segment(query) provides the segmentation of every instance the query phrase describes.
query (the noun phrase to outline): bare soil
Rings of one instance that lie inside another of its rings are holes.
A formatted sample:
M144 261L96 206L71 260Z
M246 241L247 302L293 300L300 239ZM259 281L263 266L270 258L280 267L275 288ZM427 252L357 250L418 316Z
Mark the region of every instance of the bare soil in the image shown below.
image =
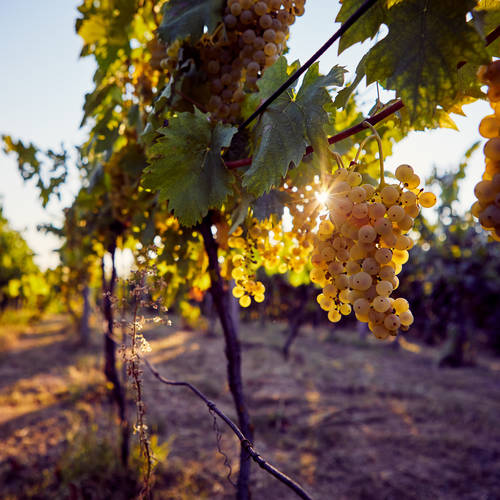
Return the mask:
M465 499L492 500L500 497L500 360L479 355L476 366L454 369L436 367L437 351L405 341L397 350L394 345L361 338L355 331L305 327L292 348L291 358L286 362L280 352L285 339L283 324L255 322L241 325L246 395L255 431L255 448L264 458L300 483L314 499ZM108 470L88 472L97 459L92 457L95 444L107 440L118 450L115 414L102 376L101 337L95 332L90 348L79 349L66 317L51 317L33 327L22 328L0 357L0 499L40 498L103 499L135 498L139 487L134 487L137 473L129 470L130 484L119 477L116 464ZM212 417L204 403L185 388L163 385L145 369L144 386L148 425L169 454L155 471L154 499L231 499L235 490L227 478L229 470L217 448L217 434ZM191 382L213 400L217 406L234 419L231 397L226 382L223 336L178 329L175 320L172 327L163 326L145 332L153 350L147 357L166 378ZM298 498L289 490L255 465L252 471L253 499L278 500ZM219 420L220 446L232 466L231 480L237 480L238 441ZM133 393L130 389L130 419L134 414ZM95 478L98 472L104 475L106 484ZM106 455L104 470L111 459Z

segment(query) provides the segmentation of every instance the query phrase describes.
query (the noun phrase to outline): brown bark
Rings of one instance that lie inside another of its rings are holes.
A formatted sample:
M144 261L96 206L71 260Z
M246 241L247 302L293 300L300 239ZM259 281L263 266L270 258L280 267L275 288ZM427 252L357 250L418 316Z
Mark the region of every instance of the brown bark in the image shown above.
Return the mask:
M204 239L204 243L209 262L209 269L211 281L211 287L210 291L221 323L226 345L225 350L227 361L227 370L229 387L233 398L238 418L238 423L242 432L249 440L253 440L253 433L243 391L243 385L241 369L241 349L234 319L231 314L230 297L227 289L223 285L218 260L218 246L212 235L211 229L210 214L203 219L200 227L200 231ZM251 463L249 453L245 447L241 445L240 454L240 467L237 488L237 500L250 500L250 467Z
M105 358L104 371L106 379L112 384L111 395L117 406L121 430L121 460L123 465L127 467L129 454L129 427L126 414L126 401L124 391L118 375L116 363L116 344L113 338L113 334L114 326L112 301L116 279L115 254L116 247L113 243L109 250L112 262L112 274L108 283L106 279L104 264L104 258L102 262L103 308L103 312L107 327L104 337L104 348Z

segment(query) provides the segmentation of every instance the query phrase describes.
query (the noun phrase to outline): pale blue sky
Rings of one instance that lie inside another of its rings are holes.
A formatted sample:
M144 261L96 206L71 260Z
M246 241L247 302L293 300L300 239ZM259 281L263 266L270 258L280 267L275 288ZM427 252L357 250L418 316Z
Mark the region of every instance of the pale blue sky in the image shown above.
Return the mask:
M78 127L81 119L84 94L92 88L91 82L94 66L91 59L78 59L81 43L74 30L78 0L50 0L44 3L37 0L20 0L15 2L0 1L0 59L1 63L0 94L0 133L7 133L45 148L57 149L63 141L67 147L83 142L84 134ZM45 211L41 208L35 187L22 182L13 159L0 152L0 196L5 214L15 229L20 229L37 256L37 262L44 267L55 265L57 256L50 251L59 245L54 238L39 234L36 230L37 224L60 221L62 207L69 205L72 197L78 188L78 179L74 171L61 203L51 202ZM468 118L456 117L460 133L448 130L415 133L396 146L394 156L386 161L389 171L400 163L411 163L422 177L429 174L434 163L443 169L458 164L468 146L478 139L477 126L481 117L491 112L488 104L481 102L465 108ZM302 63L328 39L337 27L334 22L339 4L330 0L307 0L306 14L297 20L291 31L289 61L298 58ZM326 73L333 64L345 65L352 73L363 51L361 47L353 47L338 57L336 44L320 59L320 68ZM473 203L473 186L480 177L483 164L481 153L474 155L470 172L461 195L463 207ZM368 89L361 94L367 110L373 105L375 97L374 89Z

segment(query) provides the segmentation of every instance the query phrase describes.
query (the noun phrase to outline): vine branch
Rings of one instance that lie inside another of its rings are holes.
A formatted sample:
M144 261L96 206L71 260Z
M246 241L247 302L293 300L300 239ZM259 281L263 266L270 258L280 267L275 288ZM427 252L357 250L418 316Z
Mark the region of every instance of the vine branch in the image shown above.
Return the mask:
M250 441L246 437L235 423L226 415L210 400L198 389L190 383L183 381L175 381L169 380L162 376L154 366L145 358L140 356L143 361L155 378L166 385L187 387L206 404L210 412L214 413L225 422L228 427L232 430L241 443L241 447L245 449L248 454L259 466L295 492L299 497L305 500L312 500L312 497L309 496L300 485L265 460L255 449Z
M392 104L380 112L366 119L356 125L336 134L328 139L328 143L331 144L338 142L358 133L369 126L364 124L366 122L373 126L399 110L404 106L403 102L399 99ZM226 166L230 169L232 169L251 165L252 157L244 159L228 162L226 162ZM312 146L308 146L306 149L305 155L311 154L314 150Z
M360 123L341 132L329 138L327 143L333 144L338 142L358 133L368 126L363 124L367 121L370 125L374 125L403 108L404 104L401 99L397 99L394 103L371 117L364 119ZM319 57L329 46L329 45L318 55L324 46L315 54L296 72L269 98L240 126L240 130L265 110L274 99L293 82L296 78L292 80L303 68L307 69L306 64L314 62L316 56ZM251 165L252 157L244 159L226 162L226 166L230 169L238 168ZM485 37L485 46L488 46L500 37L500 25ZM305 155L311 154L314 150L312 146L307 146ZM466 64L466 61L462 61L457 64L457 69ZM364 3L353 16L366 5ZM342 29L350 20L350 19L340 28ZM325 46L329 43L330 39ZM300 76L301 73L296 76Z

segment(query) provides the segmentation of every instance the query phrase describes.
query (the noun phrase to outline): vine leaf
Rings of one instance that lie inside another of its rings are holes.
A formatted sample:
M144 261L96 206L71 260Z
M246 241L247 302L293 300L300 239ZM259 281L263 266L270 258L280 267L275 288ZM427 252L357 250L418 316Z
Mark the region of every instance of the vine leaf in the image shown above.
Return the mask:
M158 129L160 136L158 140L151 148L150 164L145 173L144 180L145 187L158 192L159 200L167 200L170 208L184 226L191 226L201 221L209 209L221 206L233 192L232 185L235 177L225 166L221 156L221 149L229 146L232 138L236 132L236 128L218 123L215 127L211 126L206 115L197 110L193 113L180 113L168 122L170 126Z
M489 58L480 35L475 29L467 24L466 15L477 3L473 0L446 0L423 2L419 0L406 0L394 5L387 13L388 35L370 50L365 59L365 67L367 78L367 84L377 81L385 82L386 88L397 90L409 112L409 116L412 122L432 119L438 105L446 109L452 105L459 90L457 64L464 59L470 62L488 62Z
M168 44L173 42L177 39L184 39L190 36L192 44L196 43L202 36L206 27L208 33L212 33L222 18L223 6L225 2L222 0L198 0L194 2L191 0L171 0L163 5L163 19L161 24L158 29L158 34L162 41Z
M301 87L296 94L292 87L279 96L262 115L258 122L252 129L252 135L254 150L252 165L243 175L243 185L253 196L258 197L280 183L287 172L290 164L299 165L307 145L311 143L322 149L327 143L327 137L323 127L329 124L329 116L323 107L332 102L326 87L335 85L340 86L343 82L343 68L335 66L326 77L319 74L318 66L316 62L306 73ZM269 86L269 79L277 80L276 76L280 74L281 83L287 78L288 74L285 57L279 59L272 71L267 70L258 85L264 96Z
M334 104L337 108L345 108L346 105L349 99L363 79L366 75L365 71L364 64L365 57L363 57L358 64L356 70L356 75L354 79L350 84L339 91L335 99Z
M386 11L384 4L388 2L386 1L379 1L366 12L356 22L355 27L346 31L340 39L338 51L339 54L356 43L361 42L369 38L373 38L377 33L381 25L384 22ZM336 22L344 23L364 2L364 0L343 0L341 8L336 18Z
M296 102L304 116L304 123L306 135L308 142L315 150L317 156L322 157L326 154L326 149L328 148L327 135L323 128L329 121L329 116L324 107L332 102L330 94L326 88L333 86L343 86L345 69L339 66L334 66L327 75L322 76L319 72L319 63L314 63L307 72L304 77L302 85L297 94Z

